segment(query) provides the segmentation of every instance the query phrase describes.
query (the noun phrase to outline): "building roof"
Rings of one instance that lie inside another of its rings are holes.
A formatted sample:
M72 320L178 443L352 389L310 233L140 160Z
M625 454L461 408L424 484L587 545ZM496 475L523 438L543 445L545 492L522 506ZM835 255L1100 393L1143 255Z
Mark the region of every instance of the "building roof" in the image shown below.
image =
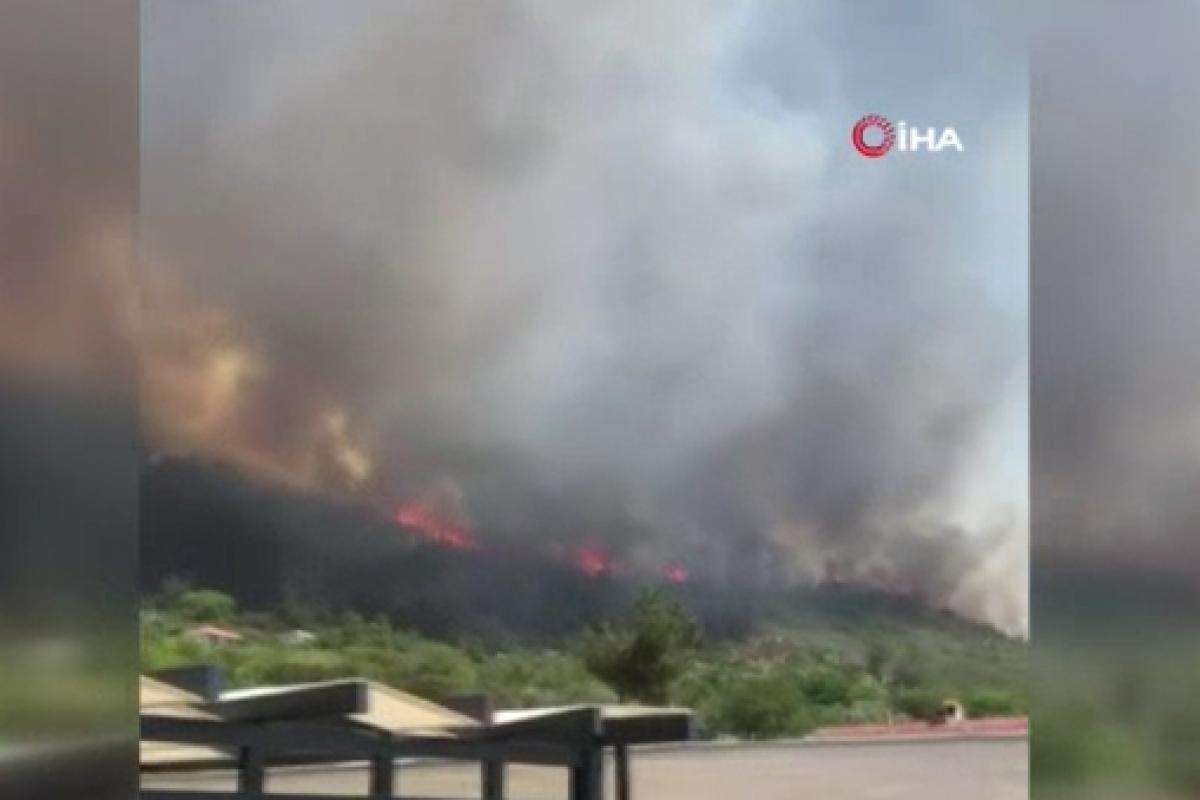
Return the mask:
M270 751L272 763L307 763L385 748L398 757L500 758L504 760L559 764L568 763L581 748L683 740L693 737L693 715L687 709L616 705L584 705L500 711L487 724L451 708L381 684L362 680L339 680L228 691L209 701L159 680L143 677L142 682L143 770L167 770L236 766L232 748L247 740Z
M692 738L695 732L693 711L685 708L644 706L633 704L609 704L597 706L582 705L496 711L492 719L497 726L519 726L536 731L538 724L551 725L554 720L589 710L597 712L599 729L597 735L606 742L628 744L686 740Z
M196 720L213 720L218 718L201 708L204 702L201 697L160 680L146 676L139 676L139 707L141 715L146 716ZM143 768L177 767L221 764L229 762L233 756L229 753L210 746L151 741L140 741L139 746L139 762Z
M297 720L329 721L346 720L374 730L409 736L453 736L458 731L480 727L480 723L473 718L420 697L374 682L343 680L260 687L223 692L216 701L207 702L197 695L157 679L142 675L140 682L140 709L143 716L231 722ZM225 766L233 761L232 751L210 746L151 741L142 741L140 748L140 764L147 769L178 769Z
M332 716L343 717L364 726L391 733L418 734L443 734L466 728L479 727L479 722L471 717L415 695L376 682L351 679L260 687L223 692L211 708L223 719L327 718Z
M157 716L198 719L215 719L215 717L203 709L204 703L203 699L197 695L157 679L146 676L140 676L139 685L139 709L142 714Z
M546 716L583 708L597 708L603 720L616 720L633 718L684 715L688 715L692 713L689 709L676 707L656 707L633 704L608 704L597 706L591 706L580 705L503 710L494 712L494 721L498 723L512 722Z
M476 728L481 725L476 719L419 697L376 682L367 682L368 697L367 710L350 716L354 721L373 728L394 733L414 734L431 733L450 733L463 729Z

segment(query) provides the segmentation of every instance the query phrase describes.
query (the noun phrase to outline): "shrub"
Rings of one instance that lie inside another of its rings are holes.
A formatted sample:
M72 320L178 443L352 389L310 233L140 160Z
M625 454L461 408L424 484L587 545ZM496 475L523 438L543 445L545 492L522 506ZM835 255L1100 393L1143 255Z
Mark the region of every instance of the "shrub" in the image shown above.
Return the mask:
M848 705L850 699L851 683L849 677L844 671L830 667L815 667L800 673L800 683L805 696L814 703L821 705Z
M494 697L498 704L520 707L529 707L588 702L612 702L617 698L612 690L588 671L584 663L577 657L555 651L518 650L493 656L485 660L480 668L482 688Z
M967 715L972 718L994 716L1006 716L1020 713L1020 709L1014 695L1010 692L991 689L975 690L967 694L964 699L964 708Z
M916 688L898 690L893 697L893 706L897 711L915 719L932 722L939 719L945 699L944 694L928 689Z
M319 681L352 676L354 671L352 666L345 656L334 651L315 649L294 649L271 646L246 647L240 656L224 659L226 668L234 686L269 685Z
M198 639L180 635L169 635L158 631L151 633L144 632L140 639L140 661L144 669L151 670L170 668L202 663L209 658L211 648Z
M386 618L369 619L353 612L307 611L294 613L317 638L307 645L287 647L276 634L293 626L292 617L274 613L240 614L232 598L220 592L173 584L165 595L148 601L141 615L141 656L144 670L208 662L221 667L231 688L356 676L374 680L436 700L464 692L489 692L500 706L525 707L627 699L694 707L706 732L756 738L803 736L819 725L884 721L897 713L920 719L936 719L946 697L961 697L970 716L1022 713L1027 705L1027 652L1022 644L982 635L969 639L957 632L932 629L873 630L858 639L843 632L809 633L783 628L752 640L700 649L698 626L675 600L659 591L644 592L625 616L574 639L536 649L511 642L499 653L491 645L438 642L395 626ZM242 642L213 648L186 632L200 621L218 623L243 633Z
M219 591L208 589L192 589L183 591L171 599L172 610L188 621L199 623L226 623L232 620L237 612L236 603L232 597Z
M635 700L651 703L666 703L670 685L682 672L699 643L699 629L695 622L677 601L656 590L648 590L639 595L630 614L618 625L606 625L592 631L585 637L583 646L584 660L589 670L612 688L622 700Z
M434 642L423 642L412 646L399 654L397 674L393 676L393 684L404 690L435 701L442 700L452 695L475 691L480 684L475 663L462 651L450 645Z
M746 738L757 739L784 736L802 736L817 727L818 720L801 688L795 680L783 670L773 669L762 673L744 672L731 677L700 711L706 725L715 731L730 733Z

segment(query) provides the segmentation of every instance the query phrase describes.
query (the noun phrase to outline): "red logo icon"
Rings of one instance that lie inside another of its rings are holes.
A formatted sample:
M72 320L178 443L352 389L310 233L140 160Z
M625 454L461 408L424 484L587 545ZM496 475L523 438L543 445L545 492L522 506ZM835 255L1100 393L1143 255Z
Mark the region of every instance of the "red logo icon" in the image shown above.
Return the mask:
M864 116L856 122L851 131L851 142L861 155L868 158L879 158L886 154L892 147L895 141L895 132L892 123L885 117L875 114L869 114ZM877 144L869 144L866 139L867 131L873 128L879 129L883 137Z

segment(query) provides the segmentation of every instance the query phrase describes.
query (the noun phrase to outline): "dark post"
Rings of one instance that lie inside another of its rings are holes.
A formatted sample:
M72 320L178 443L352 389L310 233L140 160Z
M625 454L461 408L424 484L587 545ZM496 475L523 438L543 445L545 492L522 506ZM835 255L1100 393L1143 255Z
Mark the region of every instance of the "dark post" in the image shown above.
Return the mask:
M391 800L394 796L394 762L390 752L373 756L371 760L371 767L369 793L371 800Z
M503 800L505 792L504 786L505 778L505 765L503 761L489 760L482 762L481 769L482 794L483 800Z
M602 800L603 790L603 750L598 746L590 746L580 750L578 763L571 767L569 787L570 800Z
M262 798L264 794L265 772L262 754L259 750L245 746L240 748L238 772L238 787L239 797L250 799Z
M630 800L630 773L629 768L627 747L624 743L615 745L614 751L615 793L616 800Z

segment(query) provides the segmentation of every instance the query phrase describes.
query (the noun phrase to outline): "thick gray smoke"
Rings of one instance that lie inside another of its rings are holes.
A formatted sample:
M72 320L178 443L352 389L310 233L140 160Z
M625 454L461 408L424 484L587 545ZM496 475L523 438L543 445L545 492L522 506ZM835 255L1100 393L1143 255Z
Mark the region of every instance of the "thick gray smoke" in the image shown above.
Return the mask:
M425 3L352 6L324 38L294 21L272 29L262 9L158 3L147 16L145 242L152 279L146 387L152 426L160 440L211 449L327 487L340 484L391 502L449 495L481 539L599 547L632 564L677 561L732 581L855 580L913 593L1018 631L1025 621L1024 384L1024 105L1022 52L1001 22L960 6L844 16L831 5ZM851 122L868 110L960 130L967 153L864 160L846 142ZM304 44L304 58L261 43L281 40Z
M1037 721L1030 752L1033 796L1193 797L1200 789L1195 743L1200 737L1200 683L1195 665L1200 599L1200 318L1197 314L1200 192L1194 145L1200 133L1200 49L1200 5L1169 0L1153 4L1069 2L1047 8L1034 53L1032 106L1032 295L1034 596L1033 696ZM1131 759L1075 755L1102 737L1118 738Z
M1033 199L1035 276L1034 321L1038 345L1032 354L1037 371L1035 482L1042 535L1037 544L1047 568L1082 561L1117 569L1180 577L1192 586L1197 578L1197 426L1200 419L1200 319L1194 306L1200 282L1195 256L1200 244L1196 171L1190 154L1197 134L1196 106L1200 96L1194 41L1200 26L1200 14L1192 3L1171 2L1142 10L1131 19L1115 5L1079 32L1070 12L1054 16L1038 43L1041 69L1035 103L1055 110L1039 128L1038 174ZM1098 131L1101 135L1080 137L1080 130ZM1125 130L1119 142L1108 133Z

